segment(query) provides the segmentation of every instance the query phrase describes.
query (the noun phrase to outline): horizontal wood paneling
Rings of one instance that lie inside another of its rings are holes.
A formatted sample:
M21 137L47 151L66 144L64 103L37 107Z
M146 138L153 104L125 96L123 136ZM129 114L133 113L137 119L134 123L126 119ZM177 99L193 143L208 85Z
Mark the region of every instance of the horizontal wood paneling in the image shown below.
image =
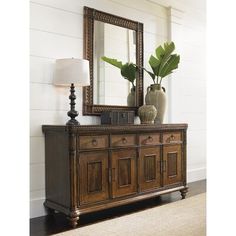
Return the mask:
M101 0L97 1L91 0L79 0L81 1L74 0L70 0L70 5L64 0L35 0L30 2L32 2L61 9L82 14L83 12L83 6L87 6L91 7L108 12L119 15L123 10L123 16L134 20L143 19L151 15L157 16L160 18L167 18L166 13L166 8L157 5L147 1L139 1L138 5L136 0L128 0L130 1L122 0ZM130 14L132 11L132 15Z
M69 118L66 111L59 111L41 110L31 110L30 113L31 120L30 127L30 136L43 137L42 128L42 124L53 124L58 125L65 124ZM101 122L100 121L99 117L82 116L81 112L77 118L77 119L80 123L84 125L89 124L98 124Z
M30 190L32 191L36 191L41 190L45 188L45 167L44 163L42 164L36 164L38 165L31 164L30 167Z
M34 0L29 2L33 3L37 3L38 5L49 6L58 9L63 10L68 12L72 12L76 13L83 14L83 6L87 5L86 4L90 5L93 1L94 0L70 0L70 4L68 4L68 1L62 0Z
M34 200L41 199L45 199L45 189L41 189L43 190L39 190L31 191L30 194L30 199Z
M31 3L30 6L30 17L31 19L30 24L30 28L35 29L41 30L47 32L55 33L82 39L83 37L83 15L78 13L73 13L54 8L33 3Z
M110 1L118 3L121 5L130 8L130 10L134 11L134 8L138 13L139 11L139 15L145 16L152 15L158 16L161 18L167 18L166 9L167 8L163 7L159 6L159 7L155 4L151 2L145 1L140 1L138 5L136 0L128 0L130 1L122 0L112 0ZM141 11L141 15L140 13Z
M72 20L73 16L66 18L66 22L62 22L62 28L58 27L59 26L52 23L58 21L63 21L64 18L60 19L60 16L64 14L78 15L78 17L83 17L83 6L88 6L88 3L90 2L89 6L104 11L111 12L109 13L120 15L120 12L123 11L123 16L130 19L144 23L144 31L160 35L167 37L167 30L165 27L168 21L167 17L166 8L161 7L157 7L153 8L153 3L144 2L140 1L138 5L136 4L132 4L133 1L123 1L123 4L119 4L119 1L102 1L100 0L101 4L96 1L78 1L76 3L72 0L72 4L63 5L63 1L42 1L39 0L31 2L31 9L37 11L37 15L39 13L38 8L41 8L42 14L37 17L36 18L32 11L32 19L31 27L34 28L46 30L52 32L64 34L73 36L78 37L82 36L80 32L75 34L83 25L81 21L67 22L72 25L68 28L65 23L70 20ZM106 8L100 6L103 2L109 2ZM47 17L51 19L51 23L46 21ZM75 30L76 24L79 25L79 28ZM72 9L73 3L75 7ZM41 18L43 14L45 17ZM42 21L41 23L39 20L40 18ZM127 9L124 11L124 7ZM45 8L49 8L46 11ZM130 8L130 11L127 10Z
M45 159L45 142L44 137L30 137L30 163L33 164L40 164L44 163Z
M44 200L46 199L42 198L39 198L41 199L31 199L30 202L30 218L32 218L40 216L46 215L46 212L44 207L43 206Z
M204 166L205 167L195 168L189 168L189 167L188 165L187 178L188 183L200 180L206 179L206 167Z
M191 132L188 132L188 147L199 147L197 148L205 147L206 145L206 131L204 130L191 130Z
M55 59L50 59L42 57L34 56L30 56L30 82L35 83L43 83L50 84L52 83L53 75L53 71L55 63Z
M30 54L42 57L53 58L55 59L60 58L82 58L83 54L83 40L78 38L74 38L69 36L59 35L42 31L35 30L31 29L30 32Z
M154 54L155 52L156 47L161 44L163 44L166 40L167 42L167 36L162 36L155 34L144 32L144 52L147 52L149 55L149 57L151 53ZM147 60L146 57L145 59Z
M57 87L52 85L35 83L31 83L30 86L30 109L33 110L49 110L54 111L52 110L59 111L59 110L68 111L69 109L69 98L70 91L69 87ZM80 88L76 88L76 109L81 112L82 112L82 89Z
M188 168L189 172L188 177L188 181L196 180L205 177L206 143L206 58L205 26L204 15L206 14L200 14L195 11L195 9L190 8L183 11L185 12L179 12L173 9L173 20L180 24L173 23L171 26L173 40L177 39L178 46L178 50L181 56L181 62L178 71L173 76L175 77L171 81L171 94L170 98L171 102L171 110L170 108L171 120L177 122L184 121L189 124L188 133L188 147L187 151L188 155ZM180 17L179 21L176 17Z

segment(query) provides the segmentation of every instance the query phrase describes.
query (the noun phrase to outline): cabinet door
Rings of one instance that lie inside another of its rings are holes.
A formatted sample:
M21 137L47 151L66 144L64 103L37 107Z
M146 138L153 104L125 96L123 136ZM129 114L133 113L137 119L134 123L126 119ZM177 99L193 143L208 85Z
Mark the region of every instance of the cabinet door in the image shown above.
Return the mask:
M167 185L177 183L182 181L182 158L181 145L171 145L167 146L164 146L163 149L163 169L164 185Z
M122 150L112 151L112 194L113 198L128 195L137 192L137 186L136 165L136 151L131 149L127 150Z
M142 191L160 187L161 186L160 161L160 147L150 147L148 148L141 148L140 151L139 165L140 177L140 190Z
M80 197L80 203L83 204L87 203L100 201L108 199L109 195L108 186L108 151L97 152L91 152L81 153L79 157L79 161L80 165L79 170Z

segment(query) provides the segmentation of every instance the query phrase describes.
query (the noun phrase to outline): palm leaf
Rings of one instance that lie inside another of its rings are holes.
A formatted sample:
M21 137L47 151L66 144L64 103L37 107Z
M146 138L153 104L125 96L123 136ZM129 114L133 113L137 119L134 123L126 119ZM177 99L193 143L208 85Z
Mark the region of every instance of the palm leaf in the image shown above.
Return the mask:
M165 51L161 45L160 46L156 48L155 53L156 51L156 56L159 60L164 56L165 52Z
M102 60L110 64L119 68L120 70L122 66L122 62L117 60L118 59L114 59L103 56L104 57L101 57Z
M160 73L160 77L162 78L170 74L173 70L178 68L178 65L180 60L180 56L176 54L172 55L171 55L168 60L162 68L161 67Z
M145 71L149 74L155 84L155 74L153 74L153 73L149 71L144 68L143 67L144 71Z
M160 60L159 60L152 55L151 55L149 59L149 63L152 69L154 74L157 75L159 70L160 62Z
M136 79L136 75L137 67L132 63L128 63L124 64L121 68L121 74L122 76L133 84L135 79Z
M171 54L175 49L175 44L172 42L168 43L167 41L165 44L164 42L164 50L165 52L163 57L162 58L159 68L159 73L156 75L158 76L160 75L160 71L161 71L165 64L168 60L171 55Z

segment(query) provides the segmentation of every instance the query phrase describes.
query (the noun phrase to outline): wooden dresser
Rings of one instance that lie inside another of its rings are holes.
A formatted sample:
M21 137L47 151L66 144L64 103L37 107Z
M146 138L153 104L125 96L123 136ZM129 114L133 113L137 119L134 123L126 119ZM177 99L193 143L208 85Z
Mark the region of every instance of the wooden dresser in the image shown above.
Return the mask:
M68 216L72 226L76 227L80 215L86 213L130 203L144 199L175 191L180 191L183 199L187 193L186 172L186 136L187 124L164 124L162 125L131 125L117 126L105 125L73 126L58 126L44 125L42 128L45 135L45 154L46 182L46 199L44 204L47 209L52 212L55 210L63 213Z

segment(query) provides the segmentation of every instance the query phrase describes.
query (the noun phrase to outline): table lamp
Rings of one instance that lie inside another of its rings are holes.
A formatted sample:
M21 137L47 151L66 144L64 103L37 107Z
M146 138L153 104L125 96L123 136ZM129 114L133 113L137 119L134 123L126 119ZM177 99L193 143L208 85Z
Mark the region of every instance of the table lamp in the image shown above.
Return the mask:
M75 101L76 97L75 92L75 86L77 86L81 87L90 85L89 66L89 61L84 59L64 58L66 59L57 59L56 62L55 71L53 79L53 84L57 86L66 86L70 87L70 97L69 95L70 103L70 112L69 110L67 114L71 119L65 124L68 125L80 125L80 123L74 118L79 115L78 114L78 113L75 109Z

